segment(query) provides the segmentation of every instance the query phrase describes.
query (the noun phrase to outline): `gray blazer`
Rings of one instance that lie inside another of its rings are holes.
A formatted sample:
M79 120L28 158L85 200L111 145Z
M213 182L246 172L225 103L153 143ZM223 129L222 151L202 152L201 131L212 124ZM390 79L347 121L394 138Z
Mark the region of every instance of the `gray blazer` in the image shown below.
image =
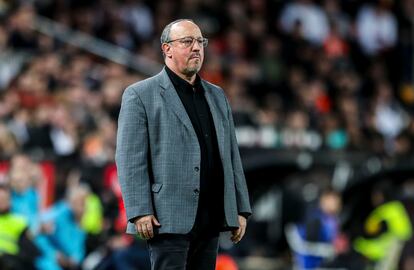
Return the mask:
M154 214L161 225L157 233L171 233L184 234L190 231L194 223L197 210L199 195L195 190L200 189L200 162L201 156L198 140L189 117L176 91L164 68L160 73L152 77L129 86L123 93L121 109L118 122L117 144L115 158L125 207L128 220L138 216ZM248 192L238 148L230 106L222 89L217 86L202 80L205 95L211 111L216 132L220 155L222 161L224 173L224 194L225 222L228 227L238 227L238 213L244 212L251 213ZM135 234L136 230L133 223L128 222L127 233Z

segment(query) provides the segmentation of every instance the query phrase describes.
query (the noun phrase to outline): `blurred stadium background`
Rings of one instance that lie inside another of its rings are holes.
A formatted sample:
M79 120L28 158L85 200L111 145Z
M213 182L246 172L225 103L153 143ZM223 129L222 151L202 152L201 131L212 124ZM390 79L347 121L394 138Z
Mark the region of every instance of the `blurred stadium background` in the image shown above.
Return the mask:
M254 211L244 240L235 246L223 236L217 270L330 269L414 269L413 221L414 215L414 0L300 0L292 1L270 0L184 0L180 1L112 0L0 0L0 182L11 186L11 197L0 193L0 269L36 268L42 269L149 269L145 243L138 238L122 234L126 223L114 162L117 121L122 93L127 85L157 73L162 67L159 37L163 26L177 18L190 18L199 24L205 36L210 40L201 74L203 78L223 87L232 105L240 148ZM19 223L20 218L4 224L9 203L12 215L24 215L27 223ZM19 235L27 224L33 246Z

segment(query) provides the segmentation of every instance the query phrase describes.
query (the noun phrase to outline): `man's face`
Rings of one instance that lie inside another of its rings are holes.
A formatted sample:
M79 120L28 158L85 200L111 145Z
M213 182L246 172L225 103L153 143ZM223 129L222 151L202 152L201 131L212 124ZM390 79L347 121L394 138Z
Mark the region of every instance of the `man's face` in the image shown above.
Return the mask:
M170 36L169 40L177 40L167 44L163 44L163 49L165 54L167 58L171 60L170 62L172 65L172 69L186 76L191 76L197 73L201 68L203 62L204 56L204 47L195 40L190 46L187 46L182 38L189 37L197 39L203 38L201 32L198 26L193 23L189 21L182 21L175 24L171 27Z
M82 217L85 211L86 201L87 195L85 192L81 191L69 199L69 203L74 213L77 220L80 220Z
M22 170L13 169L10 173L11 180L10 181L11 186L13 190L19 193L21 193L27 190L31 185L30 176L29 177L28 171L20 171Z
M338 194L334 193L326 193L328 194L323 194L320 200L320 206L323 212L330 215L336 215L341 211L342 205L341 200Z

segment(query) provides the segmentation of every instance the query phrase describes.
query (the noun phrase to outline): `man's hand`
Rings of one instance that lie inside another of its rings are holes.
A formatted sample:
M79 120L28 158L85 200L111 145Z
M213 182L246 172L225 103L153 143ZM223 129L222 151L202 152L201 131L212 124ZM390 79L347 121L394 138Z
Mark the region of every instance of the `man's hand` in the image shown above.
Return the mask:
M244 235L246 230L247 222L246 218L240 215L238 215L239 227L238 229L232 231L231 241L236 244L237 243L242 239Z
M161 225L157 220L154 215L149 215L145 216L139 217L134 220L134 223L137 231L141 237L142 238L147 240L154 237L153 226L161 226Z

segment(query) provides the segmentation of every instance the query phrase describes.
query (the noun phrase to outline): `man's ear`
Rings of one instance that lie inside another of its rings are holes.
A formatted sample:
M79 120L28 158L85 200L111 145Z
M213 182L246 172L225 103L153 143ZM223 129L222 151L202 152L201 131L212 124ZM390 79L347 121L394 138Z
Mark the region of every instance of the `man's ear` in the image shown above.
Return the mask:
M166 57L170 58L172 57L171 54L171 46L169 44L165 43L163 43L161 47L163 52Z

